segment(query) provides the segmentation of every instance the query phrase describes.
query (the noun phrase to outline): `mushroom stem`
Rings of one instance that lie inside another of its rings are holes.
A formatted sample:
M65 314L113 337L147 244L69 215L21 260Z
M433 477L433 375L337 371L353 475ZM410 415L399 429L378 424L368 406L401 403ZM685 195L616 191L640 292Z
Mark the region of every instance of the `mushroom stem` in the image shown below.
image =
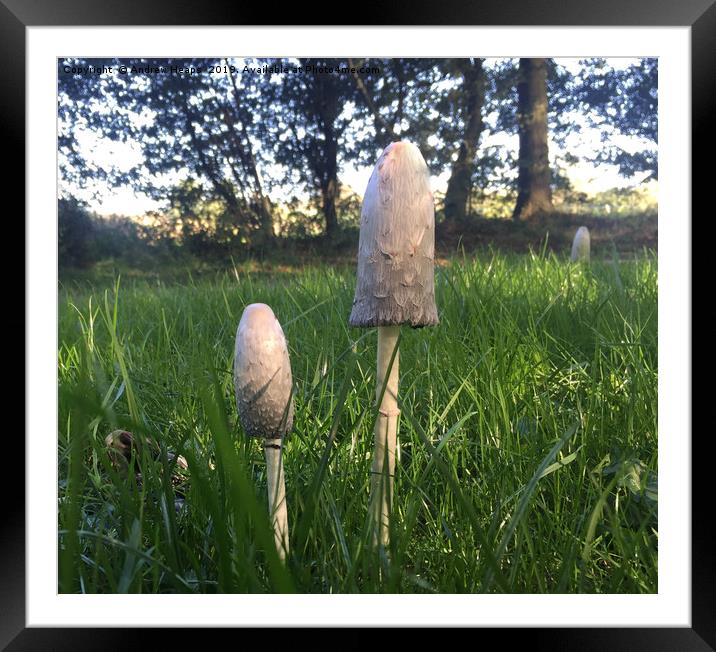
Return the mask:
M389 525L393 492L398 419L399 411L397 402L399 371L399 353L397 349L400 326L385 326L378 329L376 400L380 402L374 433L374 454L372 466L371 497L372 505L373 541L374 545L381 544L386 547L389 543ZM395 350L395 357L391 368L390 362ZM385 390L381 400L381 392L385 383Z
M265 456L267 465L268 502L274 533L276 549L281 560L285 561L289 548L288 525L283 464L283 451L281 439L267 439L264 445Z

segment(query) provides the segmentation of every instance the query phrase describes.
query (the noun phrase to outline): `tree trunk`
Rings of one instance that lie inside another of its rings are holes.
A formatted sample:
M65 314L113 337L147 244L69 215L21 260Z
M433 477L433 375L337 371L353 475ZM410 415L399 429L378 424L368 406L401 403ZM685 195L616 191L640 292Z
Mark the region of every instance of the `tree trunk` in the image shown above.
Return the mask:
M272 244L275 238L273 227L273 217L271 203L268 197L261 192L259 194L259 227L260 237L262 244L267 245Z
M322 116L323 133L325 140L323 150L321 185L322 206L325 220L325 234L330 238L334 236L338 229L336 202L339 193L338 170L338 145L333 123L338 112L337 107L327 107L327 111ZM334 102L334 95L325 93L330 100Z
M322 207L325 219L325 230L326 234L329 238L334 236L337 231L338 227L336 205L336 201L338 194L338 182L335 177L328 179L322 190Z
M514 220L527 220L539 214L553 212L550 184L550 172L548 156L547 95L547 60L543 58L521 58L519 65L518 103L519 153L518 197L513 214Z
M465 104L464 110L465 130L459 146L458 156L453 165L445 196L445 218L451 220L461 220L466 216L467 204L471 189L471 183L478 143L480 135L483 129L482 110L485 92L483 65L483 59L476 59L474 63L465 60L462 69Z

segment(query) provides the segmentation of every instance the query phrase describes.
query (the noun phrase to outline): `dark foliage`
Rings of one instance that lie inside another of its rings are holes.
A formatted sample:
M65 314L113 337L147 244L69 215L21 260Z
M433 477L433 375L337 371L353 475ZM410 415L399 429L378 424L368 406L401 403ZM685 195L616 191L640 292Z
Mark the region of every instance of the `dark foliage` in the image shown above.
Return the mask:
M610 68L604 59L592 59L584 62L583 73L575 85L575 97L591 124L600 129L604 146L593 159L595 163L610 163L618 166L621 175L630 177L638 173L647 173L646 178L658 178L658 59L646 58L621 70ZM640 149L628 150L612 141L615 135L637 137L644 143Z
M58 205L58 259L61 267L75 267L82 268L90 266L97 258L95 239L95 221L87 208L75 199L60 199Z
M382 148L391 141L406 138L419 146L433 174L449 179L446 194L436 193L438 220L452 218L462 224L474 213L489 213L494 200L517 202L519 156L505 145L505 134L518 135L519 60L393 58L301 59L191 59L65 59L58 63L59 162L64 196L128 187L161 203L157 212L145 215L141 225L118 219L87 222L87 215L66 213L61 248L63 264L86 265L99 257L116 257L122 249L173 252L180 250L202 257L271 249L284 238L304 239L327 233L335 244L342 237L340 231L357 225L360 209L349 187L341 183L342 171L351 163L371 166ZM577 73L557 60L547 59L546 70L550 192L571 192L567 169L585 157L593 163L613 163L624 176L657 177L657 59L642 59L623 69L611 68L604 59L583 60ZM86 139L132 148L138 153L132 163L119 156L97 165ZM577 155L567 147L570 137L594 126L602 133L603 145L597 152ZM113 74L83 74L65 71L66 66L113 66ZM266 71L270 67L303 69L300 74ZM269 200L269 192L282 195L280 207Z

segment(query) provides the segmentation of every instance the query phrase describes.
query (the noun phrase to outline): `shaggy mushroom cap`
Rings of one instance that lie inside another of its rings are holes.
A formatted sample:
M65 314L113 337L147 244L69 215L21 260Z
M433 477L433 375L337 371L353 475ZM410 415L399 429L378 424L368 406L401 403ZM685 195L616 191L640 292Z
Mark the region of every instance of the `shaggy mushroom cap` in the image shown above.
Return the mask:
M580 226L574 237L571 254L571 261L588 260L590 256L590 234L588 228L585 226Z
M351 326L364 327L386 326L406 324L415 327L439 324L434 295L434 251L435 235L434 202L429 183L429 170L419 149L409 142L395 142L384 149L374 168L363 199L360 229L356 293L349 321Z
M236 334L234 368L234 383L238 413L242 426L249 436L273 439L281 438L292 429L293 421L292 376L287 344L283 331L271 308L265 304L258 303L247 306L242 315Z

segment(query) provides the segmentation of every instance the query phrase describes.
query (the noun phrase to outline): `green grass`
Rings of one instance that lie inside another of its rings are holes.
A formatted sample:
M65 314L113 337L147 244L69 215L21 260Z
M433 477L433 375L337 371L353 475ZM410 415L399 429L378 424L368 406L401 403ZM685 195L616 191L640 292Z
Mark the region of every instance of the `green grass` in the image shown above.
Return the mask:
M485 254L436 269L436 297L442 324L432 329L402 329L399 446L392 540L388 552L372 549L367 519L375 385L375 331L347 327L354 286L353 270L314 267L267 276L234 270L169 281L122 278L112 285L76 280L59 287L59 493L60 591L79 592L557 592L657 592L657 259L647 251L628 262L595 262L585 269L552 255ZM243 308L252 301L270 303L288 338L295 385L295 425L284 454L292 551L285 569L272 548L267 513L265 466L260 444L244 437L236 415L231 374L234 336ZM149 435L188 458L191 480L184 511L175 514L169 468L146 461L143 486L119 477L108 463L103 441L108 432L118 427Z

